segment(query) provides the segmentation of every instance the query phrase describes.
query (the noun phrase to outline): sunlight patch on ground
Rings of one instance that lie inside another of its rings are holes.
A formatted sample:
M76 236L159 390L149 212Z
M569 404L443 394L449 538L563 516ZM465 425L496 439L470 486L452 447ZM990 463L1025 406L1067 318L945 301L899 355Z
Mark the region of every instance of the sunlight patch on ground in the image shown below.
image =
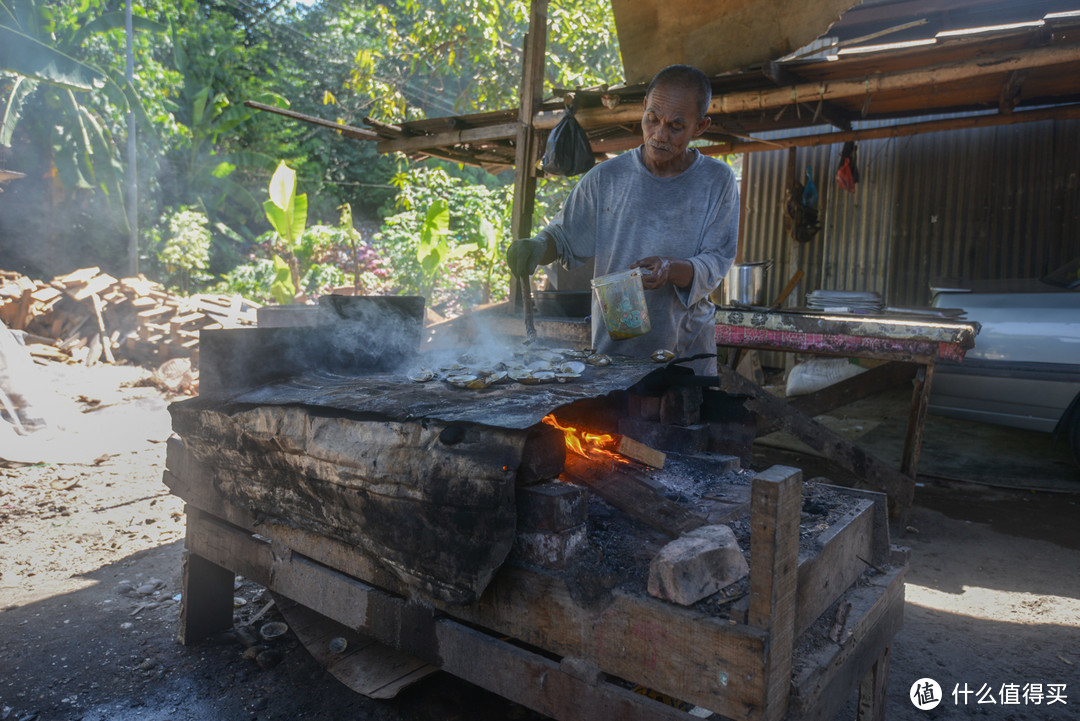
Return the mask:
M907 603L921 607L966 616L977 619L999 622L1026 624L1048 624L1068 626L1080 626L1080 599L1058 596L1009 591L964 585L960 593L953 593L908 583L905 589Z

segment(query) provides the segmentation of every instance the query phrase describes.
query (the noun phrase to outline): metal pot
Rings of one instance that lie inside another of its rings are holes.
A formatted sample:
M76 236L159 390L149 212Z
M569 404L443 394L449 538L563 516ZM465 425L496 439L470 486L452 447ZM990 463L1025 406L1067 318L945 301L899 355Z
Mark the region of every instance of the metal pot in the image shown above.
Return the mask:
M762 306L767 304L766 296L765 275L773 264L771 260L733 264L721 284L710 296L714 303L723 306L743 305Z

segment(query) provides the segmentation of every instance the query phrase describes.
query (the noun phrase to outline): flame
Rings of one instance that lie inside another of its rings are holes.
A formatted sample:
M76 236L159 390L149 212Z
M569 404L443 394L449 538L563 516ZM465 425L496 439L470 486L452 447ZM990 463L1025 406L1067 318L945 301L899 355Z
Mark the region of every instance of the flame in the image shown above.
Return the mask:
M619 455L613 451L617 437L613 435L596 433L561 424L552 413L541 419L545 423L564 432L568 449L584 457L596 460L614 460L621 459Z

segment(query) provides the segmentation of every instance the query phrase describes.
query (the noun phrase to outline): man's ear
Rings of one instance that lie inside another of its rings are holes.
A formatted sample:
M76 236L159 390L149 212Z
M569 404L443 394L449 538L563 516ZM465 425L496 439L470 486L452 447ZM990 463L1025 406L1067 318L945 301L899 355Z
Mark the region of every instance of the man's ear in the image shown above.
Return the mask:
M706 115L699 120L695 129L694 136L692 137L697 137L701 135L707 128L711 126L711 118Z

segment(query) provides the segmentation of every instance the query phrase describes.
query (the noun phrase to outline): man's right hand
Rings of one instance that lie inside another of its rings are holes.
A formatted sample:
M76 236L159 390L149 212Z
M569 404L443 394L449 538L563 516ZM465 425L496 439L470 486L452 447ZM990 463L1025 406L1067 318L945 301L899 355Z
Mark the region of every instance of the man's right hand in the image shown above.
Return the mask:
M515 240L508 247L506 256L507 264L512 274L518 277L530 277L541 263L548 249L548 242L546 238L541 236L531 238Z

